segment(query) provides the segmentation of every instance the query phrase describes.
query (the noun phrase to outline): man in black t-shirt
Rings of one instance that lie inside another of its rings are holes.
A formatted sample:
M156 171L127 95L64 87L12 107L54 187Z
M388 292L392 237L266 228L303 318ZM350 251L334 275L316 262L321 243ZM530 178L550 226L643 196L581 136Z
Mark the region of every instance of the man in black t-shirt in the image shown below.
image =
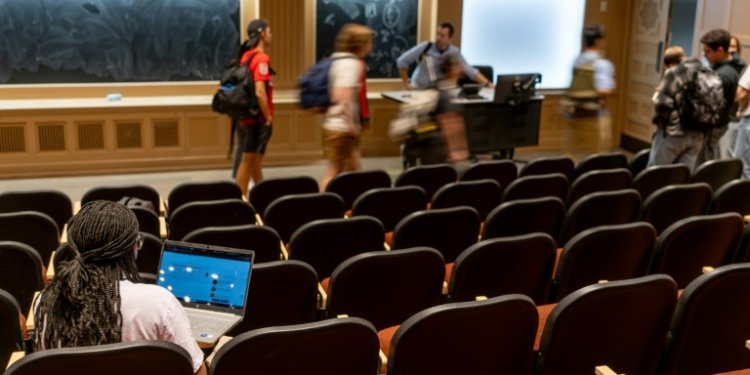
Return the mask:
M707 134L706 142L697 162L696 167L706 161L720 158L719 141L723 134L727 132L729 122L733 119L736 121L736 106L734 102L737 86L739 79L739 73L736 62L729 53L730 35L728 31L721 29L716 29L708 32L701 39L705 58L721 79L726 103L722 115L721 120L722 126L712 130Z

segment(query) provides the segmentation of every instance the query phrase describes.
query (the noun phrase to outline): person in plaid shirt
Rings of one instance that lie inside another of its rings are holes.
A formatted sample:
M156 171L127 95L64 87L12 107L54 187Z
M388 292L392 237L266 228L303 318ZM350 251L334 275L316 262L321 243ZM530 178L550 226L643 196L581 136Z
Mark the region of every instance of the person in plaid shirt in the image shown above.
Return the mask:
M705 135L702 131L685 129L681 126L679 109L683 94L682 88L690 78L701 65L700 60L694 58L686 60L684 50L680 47L670 47L665 52L664 62L667 69L652 99L655 109L655 114L652 121L657 127L652 137L652 144L648 166L679 163L683 163L692 169L703 147Z

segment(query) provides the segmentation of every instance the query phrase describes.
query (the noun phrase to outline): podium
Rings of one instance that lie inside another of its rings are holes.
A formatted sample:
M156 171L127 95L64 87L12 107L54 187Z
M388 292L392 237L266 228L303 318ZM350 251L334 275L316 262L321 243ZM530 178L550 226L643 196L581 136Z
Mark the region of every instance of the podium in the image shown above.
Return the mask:
M510 150L520 147L538 145L541 109L544 96L534 96L525 102L513 105L504 103L484 102L470 102L464 103L464 120L470 153L475 154L489 153L504 150Z

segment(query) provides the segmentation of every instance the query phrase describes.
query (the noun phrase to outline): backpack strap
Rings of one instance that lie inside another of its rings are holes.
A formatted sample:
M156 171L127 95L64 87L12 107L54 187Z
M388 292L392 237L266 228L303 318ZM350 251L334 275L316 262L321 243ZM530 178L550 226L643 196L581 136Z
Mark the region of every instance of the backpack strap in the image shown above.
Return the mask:
M421 62L424 56L427 55L428 50L432 47L433 43L433 42L429 41L426 46L423 50L421 54L419 56L417 61L420 62Z

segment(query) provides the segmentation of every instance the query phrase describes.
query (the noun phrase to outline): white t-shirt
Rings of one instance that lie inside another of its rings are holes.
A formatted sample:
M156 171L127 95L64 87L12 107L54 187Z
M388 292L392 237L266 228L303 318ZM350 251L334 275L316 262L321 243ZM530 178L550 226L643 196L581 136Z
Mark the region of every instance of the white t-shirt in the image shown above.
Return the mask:
M203 363L204 355L192 335L191 327L186 314L178 300L168 291L162 287L148 284L137 284L123 279L120 283L122 325L122 341L153 340L169 341L183 347L189 354L192 359L194 372L198 370Z
M747 68L741 76L738 83L738 86L748 91L750 91L750 68ZM742 117L750 116L750 106L749 104L741 114Z
M351 103L337 103L328 107L323 124L323 128L331 131L350 132L350 124L358 127L360 123L359 95L360 81L363 67L361 60L353 54L345 52L338 52L331 55L333 60L329 73L329 89L337 88L352 88L354 92Z
M178 300L168 291L160 286L148 284L137 284L127 280L120 280L120 287L122 326L122 335L121 342L148 340L156 340L172 342L185 349L189 354L192 360L194 372L198 371L203 363L204 357L203 353L192 336L192 330L186 314ZM44 321L42 331L46 325ZM35 301L38 305L40 299Z
M583 51L577 58L574 64L576 66L593 63L594 73L594 85L597 90L613 90L616 88L615 75L615 67L610 61L605 59L600 56L599 52L593 51Z

